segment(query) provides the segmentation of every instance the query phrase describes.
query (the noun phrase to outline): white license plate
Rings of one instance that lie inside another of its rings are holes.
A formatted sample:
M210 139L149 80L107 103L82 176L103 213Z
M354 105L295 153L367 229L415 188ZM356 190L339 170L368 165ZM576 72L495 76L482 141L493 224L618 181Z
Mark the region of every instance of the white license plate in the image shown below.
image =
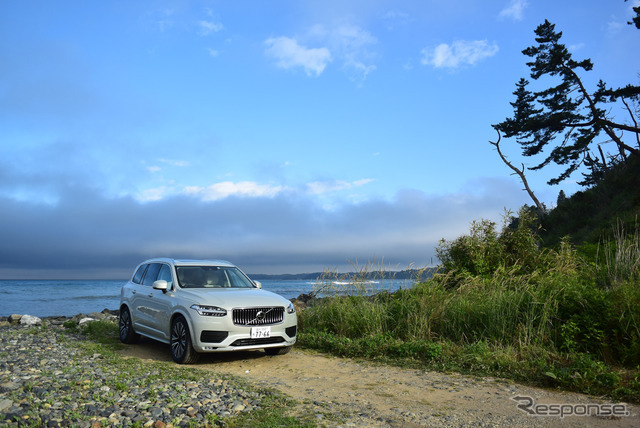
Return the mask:
M267 326L268 327L252 327L251 330L251 337L252 339L263 338L269 338L270 336L271 331L271 327Z

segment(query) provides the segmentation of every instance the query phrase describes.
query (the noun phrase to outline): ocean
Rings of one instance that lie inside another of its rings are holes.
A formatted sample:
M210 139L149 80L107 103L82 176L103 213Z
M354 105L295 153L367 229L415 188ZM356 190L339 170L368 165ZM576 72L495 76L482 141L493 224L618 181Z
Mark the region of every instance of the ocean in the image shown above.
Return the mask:
M0 280L0 316L8 316L12 314L31 315L39 317L58 316L72 316L82 313L100 312L105 309L114 310L119 308L120 290L127 280ZM312 280L260 280L263 289L274 292L288 299L294 298L304 293L310 293L319 284ZM384 290L394 291L400 288L410 288L413 284L412 280L382 280L369 282L366 286L368 291L373 292ZM332 288L345 293L349 292L349 283L335 282Z

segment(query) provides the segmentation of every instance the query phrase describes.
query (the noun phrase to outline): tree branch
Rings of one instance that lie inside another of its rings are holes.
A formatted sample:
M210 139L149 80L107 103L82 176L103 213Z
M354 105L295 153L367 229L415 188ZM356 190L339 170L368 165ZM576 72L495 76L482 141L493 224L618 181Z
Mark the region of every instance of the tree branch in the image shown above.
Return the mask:
M580 78L574 70L565 65L562 70L571 74L575 80L579 87L581 92L586 100L592 113L593 121L602 124L602 128L609 137L617 144L619 148L627 150L640 158L640 150L631 147L624 143L615 133L612 129L617 129L626 130L637 134L640 133L640 128L617 123L610 121L605 118L600 118L597 112L597 108L595 103L588 92L586 90Z
M524 173L524 163L522 166L522 171L513 166L502 153L500 149L499 144L501 140L501 136L500 131L496 129L498 136L498 141L496 142L489 141L489 143L495 146L499 155L503 162L519 176L523 183L527 192L535 204L541 214L544 215L546 211L543 205L539 201L529 186Z
M625 106L630 115L631 119L634 123L636 128L639 128L638 123L629 105L626 101L624 97L622 97L621 100ZM638 147L640 147L640 133L636 133L636 139Z

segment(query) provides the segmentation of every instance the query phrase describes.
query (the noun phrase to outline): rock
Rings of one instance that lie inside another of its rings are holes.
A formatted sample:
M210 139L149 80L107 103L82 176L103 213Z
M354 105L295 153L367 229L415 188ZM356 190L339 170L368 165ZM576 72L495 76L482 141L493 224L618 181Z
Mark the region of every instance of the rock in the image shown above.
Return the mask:
M11 314L8 319L10 323L19 323L22 317L22 315L16 314Z
M96 321L96 319L89 317L84 317L78 321L79 326L80 325L90 322Z
M12 406L12 401L7 399L1 399L0 402L0 412L3 412Z
M20 319L20 324L23 325L29 326L40 325L42 324L42 320L39 318L34 316L28 315L23 315Z
M0 384L0 392L9 392L20 388L20 385L16 383L12 382L7 382Z

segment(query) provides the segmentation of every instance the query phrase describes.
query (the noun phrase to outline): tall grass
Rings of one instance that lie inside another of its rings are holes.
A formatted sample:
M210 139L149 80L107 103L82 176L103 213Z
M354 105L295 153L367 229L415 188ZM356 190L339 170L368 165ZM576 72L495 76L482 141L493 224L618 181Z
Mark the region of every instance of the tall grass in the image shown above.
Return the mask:
M417 360L433 361L444 358L448 352L458 353L454 360L472 365L483 359L485 366L518 367L526 366L532 376L567 386L577 386L579 377L584 392L592 387L612 389L611 382L628 387L621 379L607 372L609 365L623 366L640 380L640 301L638 228L631 234L620 230L606 246L606 255L599 260L585 260L565 239L557 249L539 248L531 220L521 212L519 225L505 222L501 231L496 232L494 223L474 222L470 235L448 242L442 242L438 250L444 262L442 272L414 286L391 293L384 290L375 294L363 284L374 274L367 265L350 278L362 278L348 282L355 288L330 295L299 313L303 345L305 336L316 342L310 346L340 349L340 353L350 355L386 355L401 354ZM632 380L634 392L629 394L640 400L640 381Z
M640 229L637 216L633 233L628 233L625 229L624 223L618 221L617 225L613 229L611 238L604 240L602 247L603 249L603 256L607 279L612 284L616 284L627 281L633 281L640 284Z
M362 266L356 260L352 264L352 272L339 274L335 271L325 271L314 287L314 295L323 297L322 305L313 306L306 311L306 316L302 316L300 321L303 326L306 319L313 328L331 332L348 337L358 337L365 335L388 334L390 320L385 305L381 304L381 298L390 295L391 283L394 279L393 274L389 274L382 263L368 262ZM416 270L417 274L416 278L406 280L406 286L411 288L420 278L421 270Z

